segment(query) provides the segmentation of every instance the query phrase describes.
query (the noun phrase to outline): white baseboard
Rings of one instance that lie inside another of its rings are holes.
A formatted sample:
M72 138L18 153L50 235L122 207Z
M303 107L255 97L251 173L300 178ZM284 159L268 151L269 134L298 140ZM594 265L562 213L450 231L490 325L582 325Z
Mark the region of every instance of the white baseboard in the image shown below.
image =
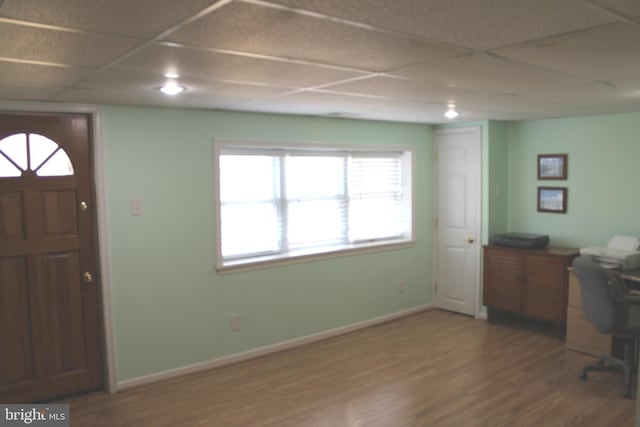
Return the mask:
M228 365L312 343L354 331L366 328L421 312L431 310L436 308L434 304L426 304L406 310L352 324L286 341L230 355L185 366L125 380L118 382L118 391L122 391L136 387L184 375L208 370Z
M486 311L484 312L480 312L476 314L475 318L479 320L487 320L487 313Z

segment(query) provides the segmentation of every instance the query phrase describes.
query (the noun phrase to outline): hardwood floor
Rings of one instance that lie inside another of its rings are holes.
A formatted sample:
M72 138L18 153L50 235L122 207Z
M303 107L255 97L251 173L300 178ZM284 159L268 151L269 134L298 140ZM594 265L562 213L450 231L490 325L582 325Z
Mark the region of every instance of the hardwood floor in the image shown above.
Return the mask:
M619 374L595 373L587 383L577 379L580 368L595 358L566 350L554 330L546 331L530 325L492 324L449 312L434 310L292 350L218 369L162 382L112 395L98 393L71 399L71 426L131 426L209 426L382 427L425 426L633 426L635 401L621 398L622 378Z

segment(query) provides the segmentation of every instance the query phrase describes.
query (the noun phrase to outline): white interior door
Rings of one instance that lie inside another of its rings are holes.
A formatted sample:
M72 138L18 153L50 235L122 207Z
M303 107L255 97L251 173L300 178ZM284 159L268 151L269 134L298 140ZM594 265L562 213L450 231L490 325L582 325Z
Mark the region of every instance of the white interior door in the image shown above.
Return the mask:
M434 287L435 304L441 308L471 315L476 315L478 305L480 261L480 205L481 197L480 174L481 136L479 128L440 129L436 134L436 169L437 173L436 254L436 283Z

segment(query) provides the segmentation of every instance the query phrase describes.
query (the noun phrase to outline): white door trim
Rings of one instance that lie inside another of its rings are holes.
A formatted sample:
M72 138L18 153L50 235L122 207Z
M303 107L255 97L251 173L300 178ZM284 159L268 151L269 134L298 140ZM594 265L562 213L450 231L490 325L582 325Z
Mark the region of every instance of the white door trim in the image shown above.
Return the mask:
M93 105L80 105L57 103L40 102L0 101L0 111L18 113L76 113L87 114L91 116L94 186L96 201L96 219L97 223L98 259L100 268L101 286L100 305L99 310L102 314L104 370L104 387L110 393L117 393L117 379L114 332L114 323L110 274L108 235L108 228L106 216L107 204L105 191L104 158L104 149L101 107Z
M437 152L438 147L437 138L438 135L444 135L472 133L478 142L478 154L477 173L478 177L475 190L478 196L477 214L474 220L478 234L476 239L477 245L482 245L483 240L482 229L482 210L483 206L482 183L483 171L482 167L483 149L482 129L478 126L468 126L470 127L442 128L434 130L435 135L432 154L433 186L434 201L433 206L433 217L435 220L438 216L439 201L438 196L438 175ZM473 302L474 312L473 314L475 318L483 318L483 313L481 313L480 292L482 269L481 262L482 250L478 249L474 262L476 268L477 274L474 279L473 290ZM435 286L438 276L438 262L436 261L439 239L435 221L432 225L434 232L433 246L432 250L434 255L432 259L433 266L432 271L432 300L437 307L437 297L435 291Z

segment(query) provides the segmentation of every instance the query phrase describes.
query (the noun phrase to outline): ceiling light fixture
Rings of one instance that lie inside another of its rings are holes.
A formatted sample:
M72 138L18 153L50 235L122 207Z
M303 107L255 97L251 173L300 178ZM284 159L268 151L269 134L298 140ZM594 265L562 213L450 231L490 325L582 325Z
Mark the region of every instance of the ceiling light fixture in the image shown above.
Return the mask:
M167 78L174 79L176 79L180 76L176 73L167 73L163 75Z
M448 109L444 114L446 118L450 119L454 119L459 115L457 111L455 109L455 104L448 104Z
M175 81L170 81L160 88L160 91L167 95L172 96L174 96L184 91L186 87L178 85Z

